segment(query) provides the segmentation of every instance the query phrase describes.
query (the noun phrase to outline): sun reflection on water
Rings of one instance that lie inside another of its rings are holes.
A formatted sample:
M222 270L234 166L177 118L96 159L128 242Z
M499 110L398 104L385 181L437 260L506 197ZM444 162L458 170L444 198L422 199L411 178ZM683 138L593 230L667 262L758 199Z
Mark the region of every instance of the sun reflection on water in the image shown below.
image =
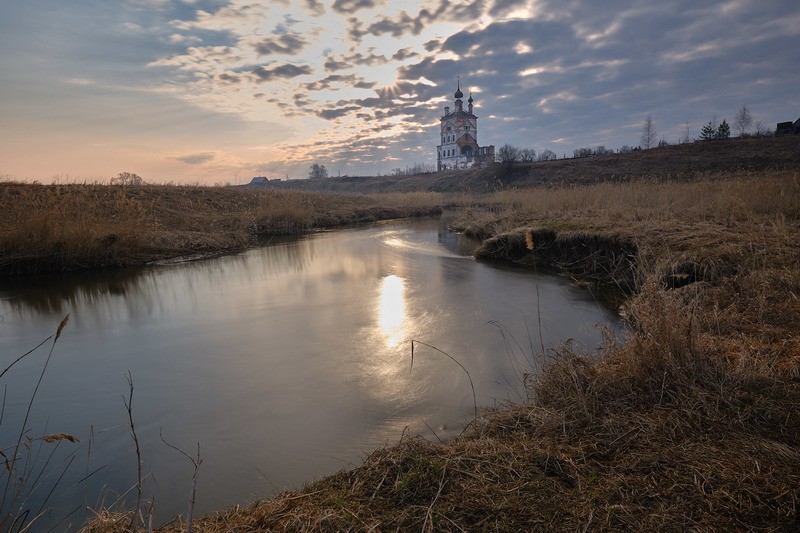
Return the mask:
M403 338L404 326L406 319L405 290L405 281L401 278L395 275L388 275L381 281L379 304L378 309L379 313L378 322L388 347L392 348L398 345Z

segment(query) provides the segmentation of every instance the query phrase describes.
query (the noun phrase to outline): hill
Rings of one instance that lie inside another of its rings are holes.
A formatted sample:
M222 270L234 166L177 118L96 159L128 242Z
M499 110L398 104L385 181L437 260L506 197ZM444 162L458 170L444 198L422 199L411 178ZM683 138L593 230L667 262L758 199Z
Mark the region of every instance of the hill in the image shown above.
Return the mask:
M770 137L739 140L698 142L619 154L521 164L508 169L496 165L489 168L471 171L451 171L407 176L337 177L315 180L292 180L275 182L254 186L287 189L296 189L321 192L366 193L427 191L442 192L464 192L481 193L511 187L520 188L627 181L644 177L663 179L692 180L703 177L709 173L730 170L749 170L756 171L800 168L800 136L774 138Z

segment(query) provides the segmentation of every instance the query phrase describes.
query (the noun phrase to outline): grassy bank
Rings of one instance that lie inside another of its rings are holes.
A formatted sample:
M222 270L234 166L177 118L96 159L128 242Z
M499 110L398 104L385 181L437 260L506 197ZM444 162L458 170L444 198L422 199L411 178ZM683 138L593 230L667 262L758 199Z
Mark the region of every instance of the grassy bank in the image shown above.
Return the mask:
M5 182L0 184L0 275L37 273L135 265L161 260L223 254L238 251L276 235L290 235L347 224L440 213L441 195L429 194L351 196L272 190L255 191L227 188L160 186L38 185Z
M483 412L463 436L443 444L413 437L368 456L363 465L247 507L234 507L192 522L193 531L794 531L800 524L796 506L800 487L800 223L800 175L794 171L719 173L693 183L640 182L503 193L480 199L458 213L454 225L486 240L480 255L486 259L550 264L581 280L621 286L629 295L622 309L632 326L628 339L611 339L602 353L579 353L568 344L548 354L534 354L548 363L545 373L528 378L529 402ZM129 521L120 515L102 514L86 531L129 531ZM186 531L186 524L163 526L163 532Z
M758 172L800 169L800 135L779 138L769 137L715 142L701 142L669 146L620 154L564 159L515 165L511 168L491 167L472 172L450 171L422 175L337 177L319 180L294 180L269 183L270 187L297 190L358 193L427 191L453 193L484 194L498 190L537 187L562 187L570 185L588 185L600 182L615 183L637 181L643 177L666 181L693 181L706 179L709 174L744 170Z

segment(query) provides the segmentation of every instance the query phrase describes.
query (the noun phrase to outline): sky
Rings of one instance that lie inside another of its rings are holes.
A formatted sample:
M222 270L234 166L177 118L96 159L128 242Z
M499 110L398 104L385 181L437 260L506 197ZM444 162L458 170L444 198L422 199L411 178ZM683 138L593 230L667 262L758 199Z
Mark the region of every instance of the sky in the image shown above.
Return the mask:
M659 140L676 143L689 131L694 139L709 120L732 122L743 105L767 127L800 117L800 2L794 0L414 0L115 0L6 0L0 4L0 179L55 181L100 181L131 171L154 183L248 183L253 176L305 178L312 163L324 164L332 175L375 175L420 164L434 166L443 106L452 106L457 83L475 98L479 144L551 150L561 156L581 147L639 145L643 122L650 114Z

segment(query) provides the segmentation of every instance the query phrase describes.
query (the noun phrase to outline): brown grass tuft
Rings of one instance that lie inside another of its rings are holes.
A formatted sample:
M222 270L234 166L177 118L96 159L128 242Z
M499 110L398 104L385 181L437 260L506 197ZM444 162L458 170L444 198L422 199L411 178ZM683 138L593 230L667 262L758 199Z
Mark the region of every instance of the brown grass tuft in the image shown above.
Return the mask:
M47 443L51 443L58 442L63 440L67 440L74 443L80 442L80 439L74 436L64 433L57 433L45 435L40 439Z

